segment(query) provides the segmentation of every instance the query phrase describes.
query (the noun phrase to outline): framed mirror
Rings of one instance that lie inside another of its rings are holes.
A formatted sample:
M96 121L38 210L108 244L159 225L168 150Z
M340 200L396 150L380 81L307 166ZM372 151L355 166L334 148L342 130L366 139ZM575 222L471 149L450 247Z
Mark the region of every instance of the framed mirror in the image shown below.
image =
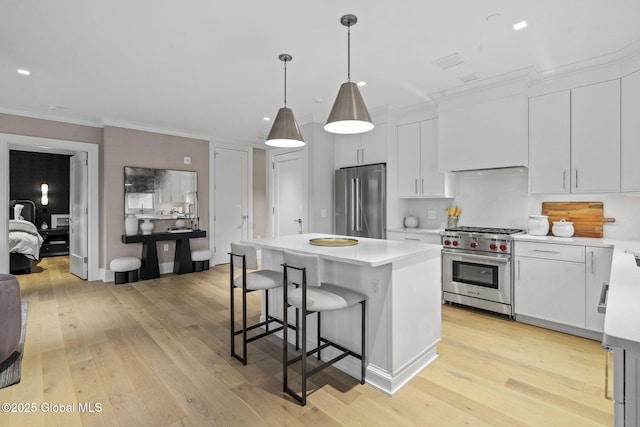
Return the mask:
M124 167L124 174L125 214L135 214L137 218L148 219L168 219L185 218L192 219L197 218L197 171L186 171L132 167Z

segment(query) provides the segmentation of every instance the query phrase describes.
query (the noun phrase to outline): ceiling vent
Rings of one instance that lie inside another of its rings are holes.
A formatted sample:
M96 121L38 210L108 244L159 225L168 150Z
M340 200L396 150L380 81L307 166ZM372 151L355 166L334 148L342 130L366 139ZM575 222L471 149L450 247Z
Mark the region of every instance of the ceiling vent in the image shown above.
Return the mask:
M443 69L447 69L463 63L465 62L457 51L456 53L443 57L435 61L436 65Z
M459 79L465 83L467 83L478 79L476 73L472 73L462 76L460 76Z

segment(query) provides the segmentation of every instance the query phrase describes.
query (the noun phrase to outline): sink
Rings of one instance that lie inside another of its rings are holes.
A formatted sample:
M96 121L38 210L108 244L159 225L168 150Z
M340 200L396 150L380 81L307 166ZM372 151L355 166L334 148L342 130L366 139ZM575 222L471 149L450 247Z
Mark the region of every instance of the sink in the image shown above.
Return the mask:
M625 250L625 253L634 255L635 261L637 266L640 267L640 252L635 252L631 250Z

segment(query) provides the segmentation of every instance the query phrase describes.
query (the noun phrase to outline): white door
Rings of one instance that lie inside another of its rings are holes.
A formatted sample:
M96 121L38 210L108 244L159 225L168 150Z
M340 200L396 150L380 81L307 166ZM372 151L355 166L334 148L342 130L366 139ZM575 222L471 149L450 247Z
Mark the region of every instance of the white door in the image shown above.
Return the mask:
M214 200L215 241L214 258L215 264L229 263L230 242L238 242L248 237L248 153L244 151L229 149L216 148L214 163Z
M75 275L83 279L87 279L88 275L88 195L87 191L88 185L88 157L86 152L80 152L70 158L70 207L69 234L70 272Z
M305 185L306 179L303 166L303 150L274 155L273 168L273 221L274 237L305 233L307 229L307 202L305 196Z

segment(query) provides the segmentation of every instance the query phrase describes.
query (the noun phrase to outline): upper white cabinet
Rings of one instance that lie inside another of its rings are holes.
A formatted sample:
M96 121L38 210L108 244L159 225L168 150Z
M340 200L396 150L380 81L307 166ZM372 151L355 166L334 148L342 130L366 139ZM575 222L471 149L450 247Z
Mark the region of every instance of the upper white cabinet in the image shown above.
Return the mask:
M398 177L399 197L411 198L420 197L453 197L453 178L448 174L439 172L438 167L438 119L432 119L398 126Z
M572 89L571 117L572 185L572 192L577 193L604 192L620 192L620 80L616 79L592 85Z
M637 164L640 157L640 71L638 71L622 78L621 88L622 94L622 129L621 184L623 192L632 191L640 191L640 169Z
M335 135L334 139L335 143L335 164L336 168L377 163L383 163L387 161L387 133L388 127L386 123L379 123L370 131L362 134L350 135Z
M541 193L570 193L571 134L570 114L571 92L568 90L540 96L529 98L529 170L530 192L534 194Z
M529 162L530 192L534 194L614 192L620 192L620 80L617 79L572 89L530 98L529 103Z
M439 101L439 169L443 172L528 165L527 104L527 93L520 88L516 91L497 88L490 92L476 93L471 96L450 101L445 100Z

